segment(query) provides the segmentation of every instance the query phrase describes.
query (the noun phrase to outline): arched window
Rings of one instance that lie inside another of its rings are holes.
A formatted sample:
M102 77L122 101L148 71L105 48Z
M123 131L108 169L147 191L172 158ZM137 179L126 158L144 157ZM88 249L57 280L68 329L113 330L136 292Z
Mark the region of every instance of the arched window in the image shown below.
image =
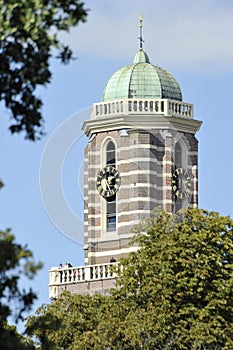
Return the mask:
M113 142L111 141L109 141L106 148L106 164L109 165L115 166L115 146Z
M178 141L175 145L174 152L174 171L177 169L181 168L186 170L186 165L187 167L186 156L187 152L184 145L179 142ZM181 198L174 194L173 193L174 199L174 211L176 212L181 209L181 208L186 207L186 200ZM182 186L181 181L179 179L179 186L183 187Z
M116 229L116 194L112 196L107 198L106 199L106 231L108 232L115 231ZM116 155L115 146L113 142L109 141L106 147L106 165L110 165L114 167L115 167L116 161Z
M182 168L182 150L179 142L177 142L175 146L175 155L174 160L175 168Z

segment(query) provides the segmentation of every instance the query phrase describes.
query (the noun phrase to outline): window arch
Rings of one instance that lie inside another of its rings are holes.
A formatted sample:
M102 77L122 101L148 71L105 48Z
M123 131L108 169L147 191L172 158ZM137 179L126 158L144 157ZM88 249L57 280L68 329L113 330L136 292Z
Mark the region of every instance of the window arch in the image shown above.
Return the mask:
M111 232L116 230L116 194L113 195L113 196L105 198L105 210L106 216L104 222L106 222L106 232ZM108 139L103 148L103 154L102 154L104 162L107 165L115 167L116 165L116 147L114 143L111 139Z
M187 169L188 165L188 147L184 139L181 138L175 143L173 159L175 167L178 168L182 168Z
M176 142L174 149L173 162L173 171L178 168L182 168L186 171L187 171L188 163L188 153L187 146L184 140L180 139ZM187 199L185 198L183 199L178 197L174 194L173 193L174 203L174 211L176 212L182 208L188 207L187 206Z
M116 161L115 158L115 143L114 145L113 141L109 141L107 144L106 149L106 164L109 165L115 166Z
M182 150L181 146L179 142L177 142L175 146L175 153L174 158L175 168L181 168L182 166Z

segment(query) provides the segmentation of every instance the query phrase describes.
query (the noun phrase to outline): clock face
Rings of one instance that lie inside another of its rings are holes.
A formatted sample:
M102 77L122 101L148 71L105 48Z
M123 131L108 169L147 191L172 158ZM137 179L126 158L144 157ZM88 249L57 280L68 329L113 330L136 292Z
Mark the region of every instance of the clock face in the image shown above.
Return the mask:
M119 173L113 166L107 165L101 170L100 171L97 177L96 183L96 187L98 191L102 196L106 198L115 195L119 188L121 181L119 174Z
M191 179L187 172L182 168L178 168L173 172L172 181L172 187L173 191L178 198L183 199L189 197L191 193L191 187L192 187L191 183Z

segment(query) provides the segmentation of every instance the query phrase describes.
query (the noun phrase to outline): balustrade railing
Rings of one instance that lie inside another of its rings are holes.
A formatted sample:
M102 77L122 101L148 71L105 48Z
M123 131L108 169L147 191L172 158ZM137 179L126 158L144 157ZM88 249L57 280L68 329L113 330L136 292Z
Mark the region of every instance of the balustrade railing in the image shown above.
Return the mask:
M122 115L145 114L156 114L172 116L176 116L188 118L193 118L193 105L181 101L166 99L118 99L120 100L107 101L93 104L91 115L92 119L105 116L116 115Z
M49 272L49 285L56 285L63 284L78 283L88 281L106 279L111 278L115 278L116 274L113 270L113 266L117 266L117 263L107 263L107 264L85 265L87 266L73 267L63 268L53 267Z

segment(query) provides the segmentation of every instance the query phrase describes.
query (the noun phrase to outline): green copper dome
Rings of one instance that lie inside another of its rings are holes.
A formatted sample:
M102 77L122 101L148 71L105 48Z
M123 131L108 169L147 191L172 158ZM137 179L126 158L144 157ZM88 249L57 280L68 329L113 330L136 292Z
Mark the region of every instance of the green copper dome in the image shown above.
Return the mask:
M150 64L148 55L141 49L136 54L134 58L133 64L124 67L115 72L108 81L103 92L102 101L131 98L159 99L164 98L182 101L182 95L180 87L176 79L163 68Z

